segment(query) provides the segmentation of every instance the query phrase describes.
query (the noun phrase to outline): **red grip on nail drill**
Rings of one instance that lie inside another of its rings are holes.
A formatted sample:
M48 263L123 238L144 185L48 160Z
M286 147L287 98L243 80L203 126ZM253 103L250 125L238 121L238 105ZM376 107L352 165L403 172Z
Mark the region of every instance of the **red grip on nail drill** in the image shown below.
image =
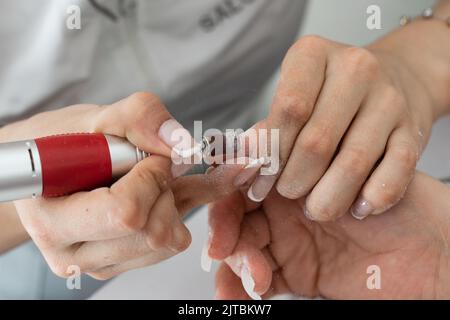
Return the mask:
M107 140L103 134L68 134L66 135L59 135L36 139L36 144L38 148L39 152L42 169L43 187L43 197L54 197L66 195L81 191L87 191L106 186L112 181L112 167L110 154Z

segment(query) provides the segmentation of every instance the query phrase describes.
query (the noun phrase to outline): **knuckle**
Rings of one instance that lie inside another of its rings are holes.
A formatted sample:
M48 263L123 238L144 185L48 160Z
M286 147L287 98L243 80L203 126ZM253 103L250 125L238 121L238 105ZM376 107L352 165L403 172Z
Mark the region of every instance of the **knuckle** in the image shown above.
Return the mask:
M121 201L116 202L112 207L109 212L112 221L114 225L118 225L120 229L132 231L137 231L142 229L145 225L147 217L141 212L143 212L136 201L133 201L129 199L121 199Z
M378 59L368 50L364 48L356 47L353 47L344 49L343 56L343 66L348 73L355 74L362 74L366 76L371 76L376 74L380 67Z
M316 128L312 128L303 134L300 134L299 141L299 147L305 152L310 154L314 156L323 157L328 156L333 153L333 142L329 134L327 134L327 130L320 129Z
M307 35L298 40L294 44L290 49L288 53L292 50L294 52L303 51L307 51L314 52L318 50L320 50L326 45L327 41L323 38L317 35Z
M147 109L147 108L157 104L160 104L161 102L158 96L148 92L138 92L134 93L128 97L128 101L130 105L131 108L135 108L139 109L142 108Z
M394 106L398 108L402 108L402 109L407 107L407 101L405 97L401 92L400 90L393 86L389 86L385 89L384 94L384 96L386 100L387 103L385 105L388 109L389 107L389 112L392 112L392 106Z
M307 57L313 59L317 59L318 53L324 51L328 44L328 40L315 35L309 35L301 38L292 45L287 52L282 64L281 69L288 68L294 63L296 63L299 56Z
M131 121L138 123L144 119L146 119L150 116L153 107L163 104L157 96L150 93L144 92L138 92L131 95L127 100L127 109L123 111L126 112L129 117L131 117Z
M359 147L350 147L343 150L342 156L340 157L339 166L343 172L353 177L358 178L362 177L367 175L371 168L372 163L367 155L367 151L363 148Z
M311 103L306 99L299 96L284 96L280 102L282 107L281 108L282 112L288 119L292 119L301 123L305 123L309 117L312 109L313 109L312 103Z

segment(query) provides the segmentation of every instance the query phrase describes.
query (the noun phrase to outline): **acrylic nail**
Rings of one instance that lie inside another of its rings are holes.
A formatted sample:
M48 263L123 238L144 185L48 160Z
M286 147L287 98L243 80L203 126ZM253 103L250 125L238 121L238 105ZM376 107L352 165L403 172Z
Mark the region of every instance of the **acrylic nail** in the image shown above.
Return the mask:
M260 202L264 200L267 196L271 190L276 181L277 177L273 175L262 175L258 176L249 189L247 194L250 200L254 201L255 202Z
M259 170L263 164L264 162L264 158L259 158L261 159L251 159L249 164L247 164L239 174L235 178L233 183L235 187L239 187L243 185L251 179Z
M244 261L241 268L241 273L240 275L242 284L247 294L254 300L261 300L261 296L256 293L254 289L255 287L255 282L251 274L250 270L248 266L248 263L245 259Z
M351 209L351 213L354 218L360 220L362 220L374 212L374 209L370 203L362 197L359 197L358 199L352 207Z

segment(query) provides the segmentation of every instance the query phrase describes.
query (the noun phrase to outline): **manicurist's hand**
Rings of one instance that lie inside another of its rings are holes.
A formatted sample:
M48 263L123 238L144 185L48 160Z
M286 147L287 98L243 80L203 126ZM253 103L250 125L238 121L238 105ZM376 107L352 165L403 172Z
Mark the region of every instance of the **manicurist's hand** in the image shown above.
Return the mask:
M174 174L170 158L170 132L177 125L158 98L148 93L138 93L109 106L77 105L50 112L39 114L27 120L13 124L3 129L2 133L9 140L16 140L62 133L81 132L96 132L114 135L126 138L140 148L154 155L136 165L132 171L110 187L53 199L36 199L16 201L15 205L23 225L43 254L51 269L59 276L68 276L68 266L77 265L82 271L98 279L105 279L128 269L160 261L186 248L190 242L190 234L182 222L180 214L175 206L174 196L170 189L170 184Z
M209 251L210 257L223 261L216 275L216 298L221 299L245 299L262 297L267 298L286 293L298 296L314 297L319 296L332 299L450 299L449 231L450 227L450 188L418 172L413 180L405 196L397 205L382 215L372 216L361 222L347 215L334 222L312 222L303 215L304 199L292 200L284 198L274 191L260 204L248 201L243 193L237 192L225 199L214 204L210 209L211 245Z
M51 268L57 275L65 277L70 275L69 266L76 265L84 272L98 279L107 279L127 270L153 264L172 256L188 247L192 237L182 221L182 215L194 207L217 199L233 190L233 177L238 174L242 166L225 166L217 169L208 176L194 176L176 180L189 166L171 164L171 147L180 142L172 140L173 131L182 128L170 115L158 98L148 93L138 93L109 106L79 105L37 115L29 119L2 128L0 140L10 141L62 133L83 132L97 132L123 137L152 155L138 164L125 176L108 188L103 188L88 192L82 192L65 197L50 199L35 199L16 201L15 206L24 227L39 248Z
M298 199L307 195L305 213L311 220L328 221L340 217L350 209L355 218L362 219L369 215L382 213L400 200L412 178L417 161L429 137L431 126L436 114L428 89L417 74L411 71L404 61L380 46L357 48L314 36L308 36L301 39L290 48L282 65L281 74L270 114L258 127L280 130L279 151L280 167L276 175L258 175L249 192L249 197L255 201L262 201L274 185L285 198Z

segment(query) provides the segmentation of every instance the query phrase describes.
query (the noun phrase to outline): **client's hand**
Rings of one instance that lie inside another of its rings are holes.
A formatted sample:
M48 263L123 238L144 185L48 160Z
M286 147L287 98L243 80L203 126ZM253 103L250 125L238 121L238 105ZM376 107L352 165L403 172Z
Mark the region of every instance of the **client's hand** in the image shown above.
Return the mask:
M284 293L311 297L320 296L333 299L398 298L450 298L450 286L449 234L450 226L450 189L429 177L418 173L413 180L405 198L394 208L382 215L369 217L366 221L357 221L347 214L335 222L319 223L309 221L303 214L304 199L290 200L282 197L274 190L260 206L250 202L238 192L226 199L212 205L210 209L211 238L209 253L212 258L220 260L225 259L216 275L217 299L248 299L250 295L256 299L260 294L265 298ZM379 266L381 289L369 289L367 283L373 269L369 266Z

